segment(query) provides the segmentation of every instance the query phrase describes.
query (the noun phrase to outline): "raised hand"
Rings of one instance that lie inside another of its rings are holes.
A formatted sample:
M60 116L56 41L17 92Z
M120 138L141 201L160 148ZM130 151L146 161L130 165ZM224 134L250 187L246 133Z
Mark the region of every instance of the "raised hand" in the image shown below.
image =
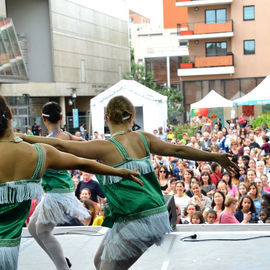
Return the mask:
M217 159L216 161L224 168L225 168L227 172L232 173L233 173L237 174L239 170L239 168L235 163L231 161L231 158L234 157L230 154L220 154Z
M122 168L118 170L122 171L119 173L121 173L121 177L126 180L130 180L135 182L142 186L144 185L143 181L138 178L141 175L138 173L138 169L132 170Z

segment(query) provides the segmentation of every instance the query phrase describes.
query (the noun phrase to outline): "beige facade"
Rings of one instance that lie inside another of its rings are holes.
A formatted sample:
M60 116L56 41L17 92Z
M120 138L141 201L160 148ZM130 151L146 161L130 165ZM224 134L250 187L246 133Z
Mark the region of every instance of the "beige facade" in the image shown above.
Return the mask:
M221 0L214 1L202 0L196 0L192 1L182 1L175 4L180 7L188 7L188 22L180 25L187 28L180 32L179 40L188 40L189 46L190 61L194 66L191 68L180 68L178 72L185 96L186 111L189 111L189 105L204 97L212 88L227 98L234 99L247 93L262 81L265 76L269 75L270 71L270 62L262 60L270 57L269 45L270 47L270 36L265 32L270 26L270 4L268 0L253 1L251 0L233 0L229 1ZM226 42L226 51L216 55L207 55L206 45L212 44L218 42ZM225 20L211 22L207 21L206 13L210 10L215 11L217 19L217 12L222 9L227 11ZM244 41L254 41L255 47L255 51L250 54L244 53ZM254 18L248 19L244 19L244 8L250 6L254 9Z
M36 108L44 99L34 100L40 98L54 99L66 105L66 112L70 112L74 105L69 106L68 102L75 90L76 105L85 116L89 110L89 100L94 96L100 93L122 79L122 74L129 70L128 14L127 0L120 0L112 1L104 0L87 2L82 0L28 0L24 1L18 0L9 0L7 4L8 16L12 18L19 36L23 36L26 46L26 61L28 69L29 83L25 84L0 84L0 93L5 96L14 97L26 94L30 96L30 104L36 107L30 110L32 120L36 117L34 113L41 110ZM1 8L6 1L0 0Z

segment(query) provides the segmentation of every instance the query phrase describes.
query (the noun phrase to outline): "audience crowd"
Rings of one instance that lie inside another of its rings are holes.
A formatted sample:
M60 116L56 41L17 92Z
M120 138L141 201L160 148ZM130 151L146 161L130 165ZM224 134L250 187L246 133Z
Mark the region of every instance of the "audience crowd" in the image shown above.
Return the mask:
M173 157L151 156L152 163L159 182L162 193L174 196L177 212L177 224L214 224L239 223L243 224L252 223L270 223L270 145L269 141L270 133L267 124L255 128L240 121L229 120L224 127L219 119L214 123L208 119L202 123L196 134L191 136L184 132L181 140L174 137L173 127L168 120L166 128L159 127L152 133L161 139L173 144L185 145L205 151L227 153L231 154L232 160L239 165L239 174L229 174L217 162L196 162ZM81 171L70 171L75 186L75 194L89 211L91 217L87 220L81 221L74 217L69 225L102 225L105 216L104 209L106 198L95 176ZM106 139L103 133L101 137L96 131L92 139ZM81 130L77 136L85 137Z

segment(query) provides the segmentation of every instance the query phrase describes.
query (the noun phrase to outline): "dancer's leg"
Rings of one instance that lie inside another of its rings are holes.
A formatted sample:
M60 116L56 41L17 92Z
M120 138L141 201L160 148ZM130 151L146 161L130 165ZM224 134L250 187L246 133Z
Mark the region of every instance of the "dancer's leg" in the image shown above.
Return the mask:
M37 227L36 225L38 216L38 213L39 209L37 208L31 217L28 226L28 230L29 232L33 237L36 241L41 247L48 255L51 259L53 259L52 258L49 251L43 243L39 238L36 231Z
M95 256L94 261L95 266L97 270L125 270L130 268L140 257L143 253L142 251L134 246L134 245L127 241L125 241L126 249L128 253L129 248L135 248L137 249L137 256L130 258L125 259L127 260L117 260L105 261L101 260L101 258L104 248L104 240L103 240ZM145 243L148 247L148 248L154 244L154 242L147 242L149 243Z
M38 237L43 244L49 252L50 256L54 263L57 269L58 270L68 270L69 268L68 266L61 247L55 236L52 233L53 230L55 226L53 223L47 224L37 223L36 226L36 232Z

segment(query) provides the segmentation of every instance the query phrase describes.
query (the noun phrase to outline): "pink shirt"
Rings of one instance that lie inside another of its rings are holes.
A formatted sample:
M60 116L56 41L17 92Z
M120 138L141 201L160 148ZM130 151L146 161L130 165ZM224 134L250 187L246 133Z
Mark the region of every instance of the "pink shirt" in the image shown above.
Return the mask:
M234 215L228 213L224 211L220 214L219 223L220 224L239 224L239 222Z
M232 188L229 187L229 185L227 185L229 194L231 195L229 196L235 197L235 196L238 192L238 190L236 186L237 185L232 184Z

